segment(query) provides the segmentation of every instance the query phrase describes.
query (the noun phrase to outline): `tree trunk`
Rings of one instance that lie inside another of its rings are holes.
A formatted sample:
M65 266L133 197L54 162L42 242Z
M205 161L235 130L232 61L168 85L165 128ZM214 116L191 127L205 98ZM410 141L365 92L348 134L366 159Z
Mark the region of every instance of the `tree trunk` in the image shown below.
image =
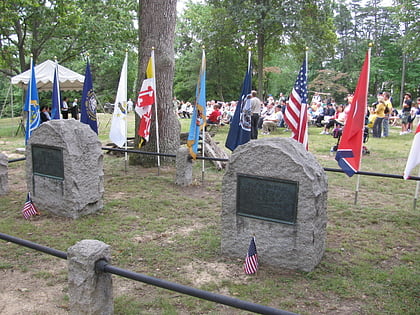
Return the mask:
M179 140L180 136L180 124L173 110L172 97L172 91L174 72L174 44L176 17L176 0L140 0L138 16L139 24L139 60L138 85L137 90L139 91L145 76L145 71L153 47L155 50L155 69L157 114L158 118L159 148L160 153L176 154L180 144ZM142 147L141 150L151 152L157 152L156 123L156 118L155 107L153 107L149 142ZM130 157L130 164L141 165L147 167L152 167L157 165L157 156L141 155L132 154ZM139 120L136 115L135 144L137 146L140 140L137 134ZM160 158L162 164L174 163L174 158Z

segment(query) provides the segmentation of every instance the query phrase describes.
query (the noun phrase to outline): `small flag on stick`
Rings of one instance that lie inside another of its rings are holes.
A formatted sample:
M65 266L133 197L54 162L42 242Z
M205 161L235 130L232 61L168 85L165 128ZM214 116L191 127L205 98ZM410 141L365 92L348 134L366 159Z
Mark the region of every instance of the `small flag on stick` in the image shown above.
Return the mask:
M22 214L25 219L27 220L32 216L36 215L40 215L40 213L36 208L32 201L30 194L30 192L28 192L26 201L22 210Z
M255 274L258 268L258 256L255 241L255 237L252 237L248 250L245 261L244 266L244 272L247 274Z

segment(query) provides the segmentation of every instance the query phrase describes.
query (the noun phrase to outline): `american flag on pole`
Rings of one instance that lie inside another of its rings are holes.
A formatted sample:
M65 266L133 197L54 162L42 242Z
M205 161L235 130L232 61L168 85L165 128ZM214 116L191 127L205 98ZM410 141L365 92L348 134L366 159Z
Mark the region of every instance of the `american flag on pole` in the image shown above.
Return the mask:
M247 274L255 274L258 268L258 256L255 241L255 237L252 237L248 250L245 261L244 266L244 272Z
M31 216L38 215L40 214L33 203L31 198L30 196L30 192L28 192L26 201L22 210L22 214L25 219L28 220Z
M304 60L293 89L289 99L289 102L286 108L285 115L285 119L286 123L293 133L292 138L296 140L304 145L307 150L308 148L308 135L307 126L308 122L307 113L307 58L306 56Z

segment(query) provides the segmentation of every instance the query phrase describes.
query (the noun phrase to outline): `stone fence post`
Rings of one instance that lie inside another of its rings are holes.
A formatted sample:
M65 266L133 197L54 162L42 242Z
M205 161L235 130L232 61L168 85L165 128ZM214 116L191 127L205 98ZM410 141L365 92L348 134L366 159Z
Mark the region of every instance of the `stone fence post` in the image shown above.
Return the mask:
M192 161L190 158L189 149L184 147L180 147L177 152L176 159L176 173L175 184L182 186L188 186L192 184Z
M70 308L70 314L109 315L114 313L113 302L112 281L111 274L95 271L95 263L99 260L104 259L110 263L111 251L110 246L100 241L94 240L83 240L68 249L68 276Z
M4 154L0 153L0 197L1 195L5 195L7 194L9 190L8 181L8 157Z

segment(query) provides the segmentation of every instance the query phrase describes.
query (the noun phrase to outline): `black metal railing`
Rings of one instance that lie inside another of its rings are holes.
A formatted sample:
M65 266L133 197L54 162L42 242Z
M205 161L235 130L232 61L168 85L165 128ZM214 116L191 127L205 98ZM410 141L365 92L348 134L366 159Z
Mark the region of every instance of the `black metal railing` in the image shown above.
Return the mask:
M176 158L176 154L161 153L144 151L131 149L124 149L118 148L102 147L101 150L114 151L125 152L139 154L159 156ZM403 179L403 175L390 174L384 173L378 173L362 171L359 171L354 174L357 174L367 176L381 177L399 179ZM215 161L228 162L230 159L222 158L217 158L209 157L197 156L196 160L204 160ZM329 172L343 173L345 172L341 169L330 168L324 167L324 171ZM13 159L8 161L8 163L20 161L27 159L25 158L19 158L17 159ZM416 180L416 181L420 180L420 177L414 176L410 176L407 180ZM189 159L192 159L191 155Z
M98 260L95 265L96 270L124 277L133 280L138 281L173 291L210 301L253 312L261 314L298 315L295 313L286 311L258 304L253 303L206 291L183 285L176 283L134 272L110 265L106 260ZM67 259L67 253L32 242L2 233L0 233L0 239L33 249L63 259Z

